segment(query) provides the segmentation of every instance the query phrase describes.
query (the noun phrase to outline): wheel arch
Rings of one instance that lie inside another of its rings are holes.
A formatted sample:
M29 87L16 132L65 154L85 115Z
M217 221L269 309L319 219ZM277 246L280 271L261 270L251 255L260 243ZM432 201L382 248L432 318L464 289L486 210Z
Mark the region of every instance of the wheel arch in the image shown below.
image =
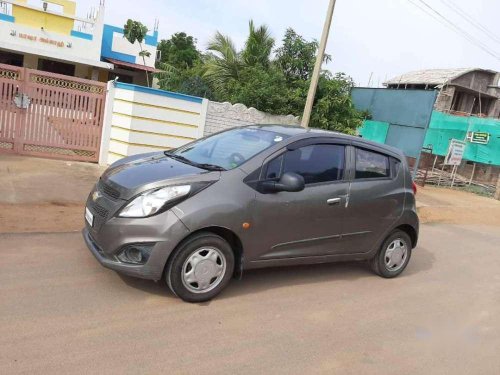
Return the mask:
M235 259L235 267L233 275L234 277L239 278L241 277L243 270L243 246L241 241L238 235L231 230L227 228L218 226L210 226L208 227L201 228L190 233L185 237L176 245L174 249L169 255L164 268L164 273L167 269L169 264L172 259L174 254L181 245L193 237L198 235L201 233L206 232L215 234L221 237L229 243L233 252Z
M404 232L410 237L412 244L412 249L416 247L418 240L418 234L415 228L412 226L408 224L401 224L394 229L396 230L400 230Z

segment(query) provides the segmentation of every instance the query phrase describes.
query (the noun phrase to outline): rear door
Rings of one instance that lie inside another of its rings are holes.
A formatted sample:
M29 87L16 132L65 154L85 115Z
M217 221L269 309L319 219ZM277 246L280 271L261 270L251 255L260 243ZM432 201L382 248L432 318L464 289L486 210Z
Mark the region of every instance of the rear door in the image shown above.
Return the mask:
M404 205L404 175L400 161L392 156L386 154L381 150L373 149L360 144L350 147L350 155L353 167L351 184L348 204L346 209L343 233L343 243L347 251L352 254L370 252L387 231L402 214Z
M346 144L340 143L315 141L315 143L305 142L295 144L269 158L264 164L260 180L278 180L283 173L294 172L302 175L306 183L305 190L298 192L257 193L253 211L253 232L257 241L255 261L260 261L337 254L341 251L340 241L345 207L349 185L345 172L346 154Z

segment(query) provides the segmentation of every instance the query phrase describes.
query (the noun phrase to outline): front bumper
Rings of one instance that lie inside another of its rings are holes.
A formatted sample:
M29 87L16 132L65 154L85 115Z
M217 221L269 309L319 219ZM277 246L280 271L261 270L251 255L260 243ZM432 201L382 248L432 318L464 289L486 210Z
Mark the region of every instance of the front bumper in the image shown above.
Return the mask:
M190 233L184 225L171 211L152 218L142 219L125 219L113 218L101 225L98 232L87 224L82 232L85 243L91 252L102 266L130 276L157 281L161 279L168 258L179 242ZM120 262L116 257L123 247L129 244L146 243L155 243L146 264L138 265Z

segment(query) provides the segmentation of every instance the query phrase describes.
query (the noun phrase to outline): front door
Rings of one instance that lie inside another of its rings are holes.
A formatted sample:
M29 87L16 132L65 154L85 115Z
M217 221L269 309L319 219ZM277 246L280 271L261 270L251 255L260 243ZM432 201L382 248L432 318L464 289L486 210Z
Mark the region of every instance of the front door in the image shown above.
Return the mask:
M256 244L250 262L264 262L273 260L341 254L340 238L342 233L342 225L349 185L345 177L346 146L342 144L324 144L316 143L293 149L289 149L265 163L261 175L261 180L277 180L283 173L294 172L303 176L306 184L304 190L299 192L257 193L253 208L253 233Z

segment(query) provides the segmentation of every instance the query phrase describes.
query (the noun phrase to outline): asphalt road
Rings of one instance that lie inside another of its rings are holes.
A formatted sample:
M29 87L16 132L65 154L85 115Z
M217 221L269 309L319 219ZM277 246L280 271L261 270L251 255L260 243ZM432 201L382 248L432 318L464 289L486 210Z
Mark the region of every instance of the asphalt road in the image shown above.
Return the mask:
M79 373L120 374L159 373L178 374L432 374L498 374L500 370L500 233L499 227L436 225L423 225L420 242L406 271L398 279L386 280L373 275L364 264L325 265L254 271L247 273L241 281L234 281L220 297L209 303L197 305L184 303L172 296L164 285L122 277L101 267L86 249L79 233L35 234L0 234L0 374L60 374Z

